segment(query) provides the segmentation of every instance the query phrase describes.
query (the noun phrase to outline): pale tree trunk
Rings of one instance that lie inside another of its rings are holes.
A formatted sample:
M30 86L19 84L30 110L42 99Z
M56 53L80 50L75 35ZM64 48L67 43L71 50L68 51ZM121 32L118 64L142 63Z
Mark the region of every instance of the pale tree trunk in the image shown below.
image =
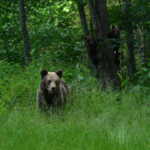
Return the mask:
M134 75L136 72L135 54L134 40L133 25L131 21L124 19L127 14L128 9L130 8L131 4L130 0L128 0L125 2L124 9L122 11L122 15L124 23L124 28L125 28L127 43L126 41L127 48L127 52L128 62L127 66L128 70L128 74L130 78L130 80L133 80Z
M117 67L115 63L114 62L114 54L113 50L109 45L111 44L101 43L100 47L98 48L97 53L99 61L98 68L100 83L101 90L105 90L103 89L105 88L107 83L112 86L117 86L120 84L118 75L117 74ZM97 38L99 40L102 38L106 38L108 33L110 32L108 16L106 4L106 1L104 0L88 0L89 9L90 13L91 20L94 28L96 32Z
M20 19L20 23L22 34L23 39L24 51L25 64L28 65L29 65L29 64L31 60L29 50L30 52L30 47L28 34L26 26L26 18L24 6L24 0L19 0L19 11Z

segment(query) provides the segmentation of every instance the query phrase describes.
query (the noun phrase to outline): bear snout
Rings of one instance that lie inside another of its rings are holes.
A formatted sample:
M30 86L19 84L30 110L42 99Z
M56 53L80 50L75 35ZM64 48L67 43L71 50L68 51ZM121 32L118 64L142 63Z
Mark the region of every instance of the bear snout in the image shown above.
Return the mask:
M51 87L51 90L54 92L56 89L56 87Z
M56 87L48 87L47 89L49 94L51 94L55 92L56 91Z

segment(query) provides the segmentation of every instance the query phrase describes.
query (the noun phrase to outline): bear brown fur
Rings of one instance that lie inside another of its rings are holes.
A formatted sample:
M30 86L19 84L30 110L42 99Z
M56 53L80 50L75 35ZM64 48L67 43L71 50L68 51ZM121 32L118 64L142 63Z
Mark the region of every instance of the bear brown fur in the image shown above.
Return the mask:
M93 35L88 35L90 36L84 37L85 41L88 54L89 58L92 62L94 65L98 65L98 61L99 63L97 56L97 48L99 44L99 42L104 41L103 39L95 40L94 39ZM119 51L120 43L116 42L112 42L113 49L115 57L114 62L117 65L118 69L120 65L120 61L119 59L120 55ZM113 25L111 31L107 34L107 38L110 39L120 39L120 29L122 28L116 27Z
M119 69L120 65L120 59L119 61L120 53L119 51L120 43L116 42L112 42L113 49L115 57L114 63L116 64ZM107 35L108 38L111 39L120 39L120 29L122 28L116 27L113 25L111 30Z
M87 50L87 51L89 58L94 65L98 65L97 51L97 47L98 45L94 39L93 35L89 35L91 36L84 37Z
M56 71L57 72L49 72L45 69L42 69L40 73L41 75L41 81L39 87L37 91L37 99L38 107L44 110L51 108L56 108L54 107L59 106L61 108L63 107L67 100L68 96L68 88L67 84L63 81L61 80L62 74L63 73L61 69Z

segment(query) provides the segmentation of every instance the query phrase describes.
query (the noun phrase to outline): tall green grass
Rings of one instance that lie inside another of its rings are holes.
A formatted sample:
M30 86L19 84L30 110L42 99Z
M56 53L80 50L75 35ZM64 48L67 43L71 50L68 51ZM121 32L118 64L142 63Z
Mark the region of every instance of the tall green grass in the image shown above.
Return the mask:
M36 90L40 81L39 72L40 69L30 68L24 70L17 68L17 72L7 76L0 83L1 91L0 100L0 150L30 150L28 149L36 150L40 149L45 150L98 150L150 150L150 114L149 101L142 93L138 93L134 90L125 89L119 94L109 89L105 92L100 92L97 88L97 80L92 77L88 76L80 83L75 79L69 83L70 93L69 99L65 107L64 111L57 113L51 114L48 116L38 112L36 104ZM5 79L8 77L8 80Z
M10 110L6 108L1 115L0 120L0 149L4 150L11 149L19 150L22 149L27 149L59 150L73 149L78 150L82 149L99 150L99 149L106 150L144 150L149 149L150 137L150 128L149 124L150 120L150 111L149 106L145 105L141 106L135 105L133 101L135 100L133 95L129 96L124 96L121 103L119 104L115 101L113 93L102 93L101 96L95 94L95 90L90 93L84 89L80 89L77 93L72 93L75 98L73 104L68 102L63 112L58 114L56 113L49 116L42 114L38 113L37 109L35 105L26 107L17 107L14 109ZM93 100L89 97L93 95ZM80 97L77 100L76 97Z

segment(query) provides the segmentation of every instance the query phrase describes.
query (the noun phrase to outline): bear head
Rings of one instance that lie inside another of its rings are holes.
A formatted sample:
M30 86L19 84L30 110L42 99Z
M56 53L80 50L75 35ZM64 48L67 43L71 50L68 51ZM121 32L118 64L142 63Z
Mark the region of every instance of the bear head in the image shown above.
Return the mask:
M108 38L112 39L113 38L120 38L120 29L122 28L118 27L115 27L113 24L111 31L107 34Z
M60 69L55 72L49 72L45 69L42 69L40 73L41 74L41 78L42 88L46 89L47 90L49 94L53 94L54 93L59 89L62 75L62 70Z
M90 43L90 45L94 44L93 35L89 35L91 36L84 37L84 38L89 45Z

